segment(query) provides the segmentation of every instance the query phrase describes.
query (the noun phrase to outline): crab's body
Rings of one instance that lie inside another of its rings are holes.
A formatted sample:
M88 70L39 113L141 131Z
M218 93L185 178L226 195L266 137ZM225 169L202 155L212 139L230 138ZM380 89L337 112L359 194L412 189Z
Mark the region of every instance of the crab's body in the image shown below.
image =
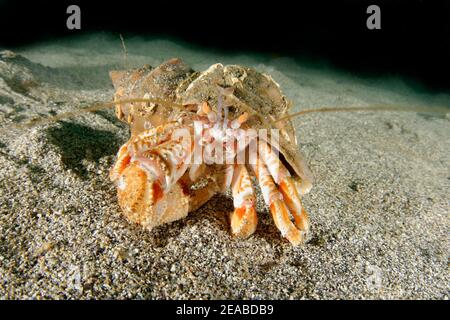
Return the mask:
M288 113L288 102L273 79L250 68L235 65L225 66L218 64L201 73L193 71L178 59L173 59L154 69L148 66L132 71L112 71L111 76L115 89L116 113L119 119L128 123L131 128L131 138L119 151L116 163L111 171L111 179L117 184L119 203L128 219L150 228L182 218L205 203L214 195L231 187L235 209L231 216L232 233L240 237L247 237L255 231L257 222L254 193L249 172L255 173L265 201L269 207L277 226L285 237L294 244L302 243L308 230L308 218L299 197L311 189L312 177L300 155L293 126L289 120L274 122ZM207 150L213 145L224 146L223 162L218 162L218 151L213 151L211 161L194 161L197 142ZM257 142L258 151L254 162L238 162L238 156L248 153L252 142ZM248 135L242 139L242 133L266 131L267 135ZM199 135L196 129L200 123L203 129ZM192 138L180 139L180 132ZM137 102L120 103L131 98ZM278 132L276 140L270 132Z

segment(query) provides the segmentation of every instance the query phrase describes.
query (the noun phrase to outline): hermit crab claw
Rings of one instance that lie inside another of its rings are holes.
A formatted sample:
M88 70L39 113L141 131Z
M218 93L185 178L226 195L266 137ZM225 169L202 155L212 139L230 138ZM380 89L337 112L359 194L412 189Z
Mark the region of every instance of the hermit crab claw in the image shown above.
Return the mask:
M176 183L168 190L163 190L159 182L151 178L150 174L140 166L138 161L130 162L131 158L127 151L126 145L120 149L117 163L112 169L110 175L111 179L116 183L117 187L118 202L128 220L137 223L150 230L154 227L186 217L189 209L189 199L180 183Z

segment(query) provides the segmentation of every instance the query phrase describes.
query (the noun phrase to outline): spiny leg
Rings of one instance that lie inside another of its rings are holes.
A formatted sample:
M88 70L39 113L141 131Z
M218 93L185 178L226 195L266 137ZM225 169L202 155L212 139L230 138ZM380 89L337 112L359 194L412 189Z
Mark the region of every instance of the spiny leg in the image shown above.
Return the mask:
M177 128L180 128L180 124L177 122L169 122L169 123L152 128L144 131L138 135L134 137L132 137L128 143L130 152L135 154L143 152L159 145L170 140L171 140L173 134Z
M295 224L297 228L307 233L309 229L309 218L301 202L300 194L301 194L298 186L298 182L291 176L289 172L279 159L275 153L266 142L259 141L259 150L260 158L266 166L276 184L278 184L280 190L287 205L290 210L290 212L294 218Z
M297 229L290 219L289 214L289 210L285 203L282 195L276 185L269 171L264 163L258 158L256 165L252 165L261 189L265 203L268 205L275 224L285 238L286 237L294 246L303 243L305 235L304 231Z
M257 216L255 208L255 197L251 179L249 173L244 165L237 165L234 171L233 180L231 185L235 210L231 215L231 228L234 235L242 238L246 238L253 234L256 229L257 223Z
M286 203L290 210L290 211L294 218L295 224L299 229L305 232L305 236L309 232L309 228L310 224L308 215L301 202L296 182L293 177L287 177L280 182L280 190Z
M171 134L175 128L179 126L177 122L173 122L165 125L156 127L149 130L145 131L137 136L131 138L128 142L121 146L118 152L116 161L110 172L110 179L115 183L119 178L124 169L129 165L131 158L130 152L133 153L142 152L162 143L167 141L171 138Z
M128 152L128 146L129 142L128 142L123 145L122 145L117 154L117 158L115 163L111 169L109 174L110 178L111 181L116 182L129 164L131 158Z

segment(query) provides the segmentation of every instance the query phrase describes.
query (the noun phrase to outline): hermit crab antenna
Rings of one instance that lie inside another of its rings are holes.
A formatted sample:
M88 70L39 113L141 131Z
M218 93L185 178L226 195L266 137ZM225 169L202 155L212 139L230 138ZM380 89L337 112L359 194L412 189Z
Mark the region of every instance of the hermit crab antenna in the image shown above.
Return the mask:
M295 117L312 113L344 112L372 111L390 111L397 112L395 111L410 112L435 113L442 114L446 114L450 112L450 108L446 107L433 107L415 106L411 107L407 106L383 105L377 105L379 106L357 107L327 107L321 108L307 109L294 113L287 115L273 121L272 123L274 124L278 122L290 119Z
M125 44L124 38L123 38L122 34L119 34L119 35L121 42L123 50L124 58L124 65L126 70L130 69L128 67L128 55L127 48Z
M0 133L16 129L26 129L34 127L40 125L54 122L66 119L75 117L85 113L98 111L111 108L119 104L132 103L154 103L169 108L175 108L182 109L186 108L182 105L160 99L151 98L144 98L140 99L130 99L107 102L102 102L96 103L84 108L79 109L75 111L71 111L62 113L55 116L33 119L27 122L8 125L0 129Z

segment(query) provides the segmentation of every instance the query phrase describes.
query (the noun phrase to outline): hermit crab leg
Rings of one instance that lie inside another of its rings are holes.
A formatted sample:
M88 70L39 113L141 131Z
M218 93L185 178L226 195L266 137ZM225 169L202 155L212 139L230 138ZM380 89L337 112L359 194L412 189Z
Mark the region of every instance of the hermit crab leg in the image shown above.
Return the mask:
M132 138L119 149L116 162L110 172L110 178L113 182L117 180L122 172L129 163L131 158L129 151L136 153L140 150L141 151L150 149L150 148L169 140L173 131L179 125L176 121L165 125L156 127L149 130L145 131L136 137Z
M297 181L291 176L289 172L279 159L275 153L267 143L259 140L259 152L261 160L264 162L276 184L278 184L284 199L293 217L297 228L308 233L309 227L309 218L301 203L300 192Z
M276 185L266 165L259 158L256 163L256 164L252 166L260 186L265 203L268 205L274 221L281 234L285 237L294 245L298 245L304 242L305 235L305 231L297 229L295 225L291 221L289 215L289 210L285 203L282 195Z
M169 122L169 123L146 130L141 133L135 137L130 139L129 146L129 150L133 153L143 152L170 140L175 129L180 128L180 124L177 122Z
M113 167L111 168L110 173L110 180L114 182L118 180L120 176L128 165L129 165L131 157L130 156L128 152L128 141L126 144L122 145L118 152L117 157L117 159Z
M170 189L172 185L176 183L186 171L188 167L188 163L190 156L190 149L185 146L176 140L169 140L169 141L141 153L134 154L132 159L138 162L140 166L152 175L154 179L160 183L163 189Z
M244 165L237 165L234 171L233 180L231 185L235 210L231 215L231 228L234 235L242 238L246 238L253 234L256 229L257 223L257 216L255 208L255 197L251 179L249 173Z

